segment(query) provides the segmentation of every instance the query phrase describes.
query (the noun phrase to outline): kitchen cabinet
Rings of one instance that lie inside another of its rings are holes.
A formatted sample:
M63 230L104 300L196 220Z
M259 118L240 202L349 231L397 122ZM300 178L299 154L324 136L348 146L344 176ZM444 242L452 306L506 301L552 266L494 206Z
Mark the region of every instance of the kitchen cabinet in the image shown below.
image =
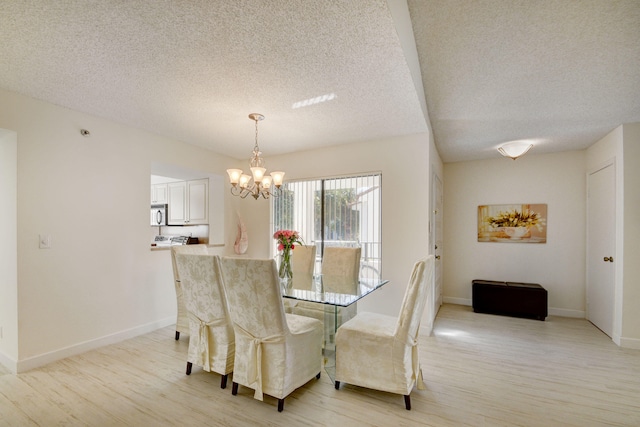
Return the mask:
M195 180L168 183L168 225L191 225L208 224L208 200L209 196L208 179L200 179Z
M168 198L168 186L165 182L165 184L157 184L151 185L151 204L167 204Z

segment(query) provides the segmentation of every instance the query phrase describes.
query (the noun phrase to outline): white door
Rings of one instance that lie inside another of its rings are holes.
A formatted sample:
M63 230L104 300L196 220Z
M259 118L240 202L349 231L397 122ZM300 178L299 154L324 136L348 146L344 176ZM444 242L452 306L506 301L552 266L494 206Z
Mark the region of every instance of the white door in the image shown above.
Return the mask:
M610 164L588 175L588 205L587 276L587 319L609 336L611 337L613 332L614 303L615 255L615 169L614 165Z

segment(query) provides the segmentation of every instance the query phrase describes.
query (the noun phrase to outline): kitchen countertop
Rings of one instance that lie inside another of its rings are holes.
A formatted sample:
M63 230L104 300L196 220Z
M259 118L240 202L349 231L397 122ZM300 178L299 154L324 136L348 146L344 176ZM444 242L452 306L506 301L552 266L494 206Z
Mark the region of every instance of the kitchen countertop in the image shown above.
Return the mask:
M156 246L151 246L150 249L152 251L163 251L170 250L172 246L184 246L182 245L158 245ZM202 244L206 244L207 247L223 247L226 245L222 244L212 244L200 243Z

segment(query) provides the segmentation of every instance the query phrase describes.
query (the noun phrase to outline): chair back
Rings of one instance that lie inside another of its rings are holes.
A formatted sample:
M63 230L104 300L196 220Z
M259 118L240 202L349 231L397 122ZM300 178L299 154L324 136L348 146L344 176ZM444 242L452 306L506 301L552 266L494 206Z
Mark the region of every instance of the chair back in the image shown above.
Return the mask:
M235 325L256 338L263 338L288 334L288 328L285 316L275 259L256 259L221 257L220 262L222 276L230 309L231 318Z
M325 291L340 293L351 294L357 293L360 266L361 248L330 247L326 247L323 254L322 265L323 286Z
M207 325L218 319L223 319L230 324L229 310L222 281L218 257L214 255L182 253L178 252L175 256L178 271L180 276L186 308L190 314Z
M396 337L416 339L419 331L420 323L433 282L433 272L435 259L433 255L429 256L415 263L404 297L395 332Z
M292 271L295 276L296 273L307 274L313 274L314 272L316 253L316 245L296 245L291 254L291 261Z
M171 252L172 264L174 276L174 280L180 282L180 277L179 272L177 268L176 261L176 253L197 254L207 254L208 252L206 244L198 244L196 245L181 245L171 246Z
M296 245L294 249L291 253L291 263L293 278L292 284L293 288L305 290L311 290L313 285L313 275L315 267L316 255L316 245Z

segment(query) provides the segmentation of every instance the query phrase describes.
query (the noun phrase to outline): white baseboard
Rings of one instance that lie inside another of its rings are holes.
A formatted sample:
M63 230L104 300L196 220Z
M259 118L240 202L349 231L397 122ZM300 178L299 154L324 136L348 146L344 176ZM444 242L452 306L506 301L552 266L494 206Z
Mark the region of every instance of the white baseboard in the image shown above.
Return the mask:
M468 306L472 306L472 300L463 298L449 297L443 296L443 303L451 304Z
M549 308L548 311L549 315L564 317L581 318L585 318L585 312L577 310L554 308ZM467 306L472 306L472 300L464 298L450 297L443 296L443 303Z
M578 310L566 309L554 308L550 307L548 310L549 315L557 316L561 317L580 318L585 318L586 316L585 312Z
M57 350L24 359L14 363L15 369L14 373L20 373L69 357L91 350L118 342L151 332L157 329L165 327L174 324L176 320L175 315L167 318L126 330L95 339L83 342Z
M16 361L5 354L1 352L0 353L0 365L4 366L7 369L13 374L17 374L17 365Z
M620 337L619 342L619 346L625 348L640 350L640 339Z

